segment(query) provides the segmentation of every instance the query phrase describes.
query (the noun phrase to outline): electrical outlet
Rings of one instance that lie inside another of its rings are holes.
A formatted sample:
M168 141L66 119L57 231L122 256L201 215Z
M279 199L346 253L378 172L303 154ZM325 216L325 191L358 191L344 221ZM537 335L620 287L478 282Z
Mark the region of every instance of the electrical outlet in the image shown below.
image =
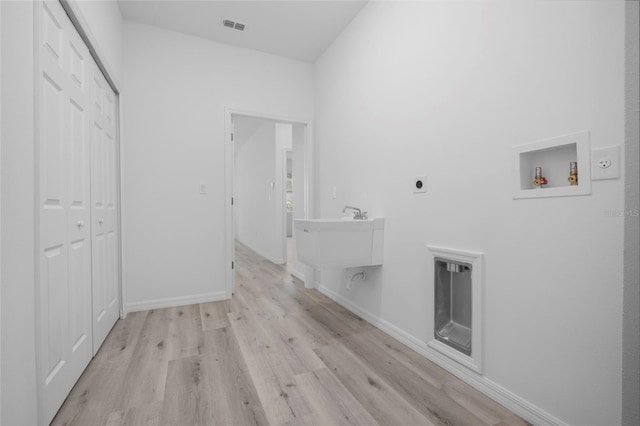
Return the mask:
M427 192L426 185L427 177L425 176L417 176L413 178L413 192L416 193L425 193Z
M606 169L610 167L611 167L611 159L610 159L607 157L603 157L598 160L598 167L602 169Z
M619 146L612 146L603 148L593 149L591 154L591 176L592 180L615 179L620 177L620 155Z

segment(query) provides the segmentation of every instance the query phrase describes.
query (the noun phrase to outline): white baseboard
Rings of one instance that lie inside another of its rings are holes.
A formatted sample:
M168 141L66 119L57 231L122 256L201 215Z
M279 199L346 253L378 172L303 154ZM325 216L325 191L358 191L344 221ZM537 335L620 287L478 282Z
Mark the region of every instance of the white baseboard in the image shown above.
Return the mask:
M395 339L409 347L470 385L524 419L536 425L563 426L568 426L567 424L517 395L485 377L477 374L460 365L428 346L427 343L413 336L387 321L378 317L359 307L352 302L330 289L316 282L316 288L325 295Z
M236 240L256 253L262 257L266 259L275 264L281 265L286 263L286 261L282 258L276 258L269 255L255 248L251 245L236 237Z
M125 317L128 313L155 309L182 306L194 304L205 303L224 300L227 299L225 290L221 292L217 292L194 295L152 300L139 302L128 303L126 306Z
M293 268L290 272L290 274L302 281L304 282L305 280L305 275L302 273L294 269Z
M277 265L282 265L286 264L286 261L284 259L280 258L275 258L259 252L257 252L257 253L271 262Z

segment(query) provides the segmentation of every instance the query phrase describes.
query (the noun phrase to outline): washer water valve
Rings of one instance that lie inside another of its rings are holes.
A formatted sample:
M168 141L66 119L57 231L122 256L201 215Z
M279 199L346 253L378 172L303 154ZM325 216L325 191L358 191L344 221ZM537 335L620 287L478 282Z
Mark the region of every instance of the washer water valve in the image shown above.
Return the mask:
M570 176L568 177L568 181L569 181L571 186L577 186L578 184L577 163L578 162L570 162Z
M542 188L542 186L547 184L548 183L547 179L543 176L542 175L542 168L540 167L536 167L535 170L535 177L533 182L534 186L539 187L537 188Z

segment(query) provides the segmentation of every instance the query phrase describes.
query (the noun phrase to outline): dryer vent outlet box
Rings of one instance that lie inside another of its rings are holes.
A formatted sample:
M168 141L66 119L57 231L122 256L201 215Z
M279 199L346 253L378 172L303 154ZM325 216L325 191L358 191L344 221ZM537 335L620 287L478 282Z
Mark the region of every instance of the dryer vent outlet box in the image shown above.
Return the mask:
M434 297L429 299L433 306L433 328L427 346L476 374L482 374L483 368L483 253L428 245L433 268L433 281L429 279L430 293ZM451 372L458 371L456 365L450 368L444 367Z
M472 350L472 265L447 259L435 258L435 317L434 338L464 354L470 357Z

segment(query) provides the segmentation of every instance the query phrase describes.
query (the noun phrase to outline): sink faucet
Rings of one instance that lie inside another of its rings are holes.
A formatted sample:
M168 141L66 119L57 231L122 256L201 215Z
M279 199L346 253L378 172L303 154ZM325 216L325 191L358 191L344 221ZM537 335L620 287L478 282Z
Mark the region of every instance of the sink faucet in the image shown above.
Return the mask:
M360 208L349 206L345 206L342 212L345 213L347 209L349 209L353 210L354 215L353 219L358 220L367 220L367 212L362 212Z

